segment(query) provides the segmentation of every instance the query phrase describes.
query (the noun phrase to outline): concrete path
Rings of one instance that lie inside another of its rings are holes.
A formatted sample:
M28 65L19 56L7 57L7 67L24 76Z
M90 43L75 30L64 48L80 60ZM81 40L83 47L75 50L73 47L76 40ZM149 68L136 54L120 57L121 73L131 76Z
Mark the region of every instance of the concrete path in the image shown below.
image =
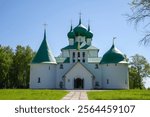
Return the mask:
M85 90L70 90L70 91L66 96L61 99L63 100L88 100L87 94Z

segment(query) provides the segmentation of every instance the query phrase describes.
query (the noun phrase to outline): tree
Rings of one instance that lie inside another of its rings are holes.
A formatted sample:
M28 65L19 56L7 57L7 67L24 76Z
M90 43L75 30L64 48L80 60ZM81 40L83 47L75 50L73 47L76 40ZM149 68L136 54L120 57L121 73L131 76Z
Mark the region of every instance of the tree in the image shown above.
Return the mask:
M13 58L13 53L12 49L8 46L6 47L0 46L0 88L8 88L10 84L10 80L9 80L11 68L13 61L12 56Z
M30 68L29 64L30 64L34 54L32 50L29 46L25 47L19 45L16 47L16 51L13 59L13 68L12 72L13 80L12 78L13 82L13 87L18 88L27 88L29 85L29 76Z
M8 46L1 46L0 44L0 88L27 88L29 87L29 83L30 67L29 63L30 64L32 59L35 54L29 46L24 47L19 45L16 48L15 52Z
M146 58L145 58L142 56L137 54L131 57L131 59L129 69L129 76L130 84L130 88L140 88L140 89L144 88L144 84L143 79L146 78L150 77L150 65L147 61Z
M144 44L145 45L149 43L150 41L150 29L149 31L150 25L150 0L132 0L132 3L131 1L130 6L132 10L132 14L127 16L129 17L129 21L134 22L136 26L141 22L145 21L145 19L147 23L146 24L144 27L145 27L145 35L141 40L140 42L143 42Z

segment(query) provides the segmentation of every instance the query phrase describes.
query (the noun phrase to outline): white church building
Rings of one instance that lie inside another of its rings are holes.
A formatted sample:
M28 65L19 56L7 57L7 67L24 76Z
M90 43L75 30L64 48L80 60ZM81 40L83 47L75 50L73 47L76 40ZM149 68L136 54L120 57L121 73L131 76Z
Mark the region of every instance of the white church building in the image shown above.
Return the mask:
M112 45L108 51L101 57L98 56L99 50L98 48L92 45L93 35L93 34L90 29L90 28L89 24L87 28L83 25L80 17L79 22L79 23L74 29L71 24L71 28L67 35L68 37L69 44L65 47L61 49L61 55L55 58L51 50L48 45L46 37L46 29L44 32L44 38L37 52L30 65L30 88L35 89L83 89L87 90L94 89L128 89L129 87L128 70L128 64L125 56L121 51L117 49L114 43Z

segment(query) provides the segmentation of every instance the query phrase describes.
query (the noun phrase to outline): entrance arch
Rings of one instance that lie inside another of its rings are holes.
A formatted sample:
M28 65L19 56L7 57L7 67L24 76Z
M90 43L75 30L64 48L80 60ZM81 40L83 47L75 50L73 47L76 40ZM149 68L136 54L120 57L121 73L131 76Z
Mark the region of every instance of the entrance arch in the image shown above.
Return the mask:
M84 79L79 78L75 78L77 79L74 79L74 89L84 89Z

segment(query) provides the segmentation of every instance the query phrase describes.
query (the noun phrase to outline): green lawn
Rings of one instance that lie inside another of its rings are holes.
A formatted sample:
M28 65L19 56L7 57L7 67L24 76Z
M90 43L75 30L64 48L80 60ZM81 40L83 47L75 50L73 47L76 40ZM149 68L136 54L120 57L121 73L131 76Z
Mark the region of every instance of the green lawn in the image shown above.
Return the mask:
M59 90L40 90L24 89L1 89L0 92L0 100L58 100L60 99L68 93L67 91Z
M105 91L95 91L87 92L88 96L89 99L92 100L150 100L150 90L110 90L112 91L107 90Z

